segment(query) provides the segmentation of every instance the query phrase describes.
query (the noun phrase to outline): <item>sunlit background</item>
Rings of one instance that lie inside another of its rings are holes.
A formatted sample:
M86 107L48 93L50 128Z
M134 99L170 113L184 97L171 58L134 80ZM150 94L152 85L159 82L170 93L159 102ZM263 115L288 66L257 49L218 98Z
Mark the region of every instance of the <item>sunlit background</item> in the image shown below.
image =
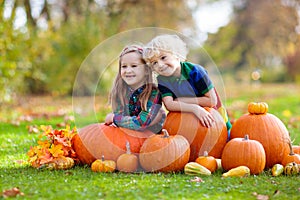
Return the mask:
M300 48L299 38L300 28L299 24L300 4L299 0L156 0L17 0L1 0L0 13L0 104L13 101L16 96L27 94L43 94L59 96L64 95L72 95L73 84L78 70L81 64L96 45L121 32L144 27L159 27L177 31L199 42L199 52L205 50L211 57L220 71L226 84L243 83L247 84L258 83L282 83L287 82L300 83ZM119 53L111 46L106 53ZM205 66L205 61L200 59L196 62ZM112 85L108 83L102 86L108 88ZM197 50L194 50L193 55L197 55Z

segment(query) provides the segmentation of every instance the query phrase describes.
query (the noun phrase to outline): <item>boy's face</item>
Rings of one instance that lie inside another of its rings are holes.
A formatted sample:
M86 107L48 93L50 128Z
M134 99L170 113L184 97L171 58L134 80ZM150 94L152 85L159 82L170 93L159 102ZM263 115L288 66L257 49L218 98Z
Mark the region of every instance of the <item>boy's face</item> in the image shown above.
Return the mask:
M151 66L155 72L156 72L160 75L165 76L175 76L180 77L181 74L180 59L176 56L172 54L167 52L161 51L159 55L152 57L150 61Z

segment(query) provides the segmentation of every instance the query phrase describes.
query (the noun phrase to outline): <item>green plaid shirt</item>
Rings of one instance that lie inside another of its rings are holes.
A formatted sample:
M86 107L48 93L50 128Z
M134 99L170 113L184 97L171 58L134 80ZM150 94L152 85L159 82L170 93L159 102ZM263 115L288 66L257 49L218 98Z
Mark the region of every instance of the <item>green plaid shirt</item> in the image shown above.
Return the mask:
M128 87L127 93L126 104L123 108L120 103L114 113L114 122L117 126L126 128L134 130L141 131L147 129L155 133L157 133L161 131L166 116L165 113L159 123L149 126L154 119L162 107L162 99L161 95L157 89L153 88L151 95L147 103L147 110L143 112L139 99L140 95L146 86L143 86L132 92Z

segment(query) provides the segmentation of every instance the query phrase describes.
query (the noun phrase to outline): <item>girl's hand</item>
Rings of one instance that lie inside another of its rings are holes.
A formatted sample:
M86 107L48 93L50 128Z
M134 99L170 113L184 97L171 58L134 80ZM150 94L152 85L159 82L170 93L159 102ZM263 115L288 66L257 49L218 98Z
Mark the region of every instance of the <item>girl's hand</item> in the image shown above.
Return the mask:
M118 127L116 124L112 123L108 126L114 127Z
M197 109L195 109L193 113L194 113L199 120L201 124L202 125L207 128L211 127L214 122L214 119L212 115L202 107L200 106L198 106Z
M106 125L110 125L114 123L113 122L114 114L113 113L109 113L109 115L108 113L105 119L105 123Z

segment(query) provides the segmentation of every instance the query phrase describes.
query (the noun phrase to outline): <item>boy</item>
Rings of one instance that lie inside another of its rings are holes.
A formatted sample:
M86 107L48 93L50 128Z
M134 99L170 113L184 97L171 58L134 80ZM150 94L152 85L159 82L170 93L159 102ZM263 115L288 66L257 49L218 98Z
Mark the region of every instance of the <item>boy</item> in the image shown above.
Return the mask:
M164 104L168 111L172 111L189 112L194 114L199 119L201 124L206 127L211 127L214 120L211 114L203 108L206 107L213 107L219 111L223 117L228 130L230 130L231 125L228 119L227 114L205 69L199 65L188 62L184 62L188 51L185 43L176 35L162 35L154 38L147 44L143 53L143 56L149 66L151 66L155 72L159 74L157 78L159 89L162 94Z

